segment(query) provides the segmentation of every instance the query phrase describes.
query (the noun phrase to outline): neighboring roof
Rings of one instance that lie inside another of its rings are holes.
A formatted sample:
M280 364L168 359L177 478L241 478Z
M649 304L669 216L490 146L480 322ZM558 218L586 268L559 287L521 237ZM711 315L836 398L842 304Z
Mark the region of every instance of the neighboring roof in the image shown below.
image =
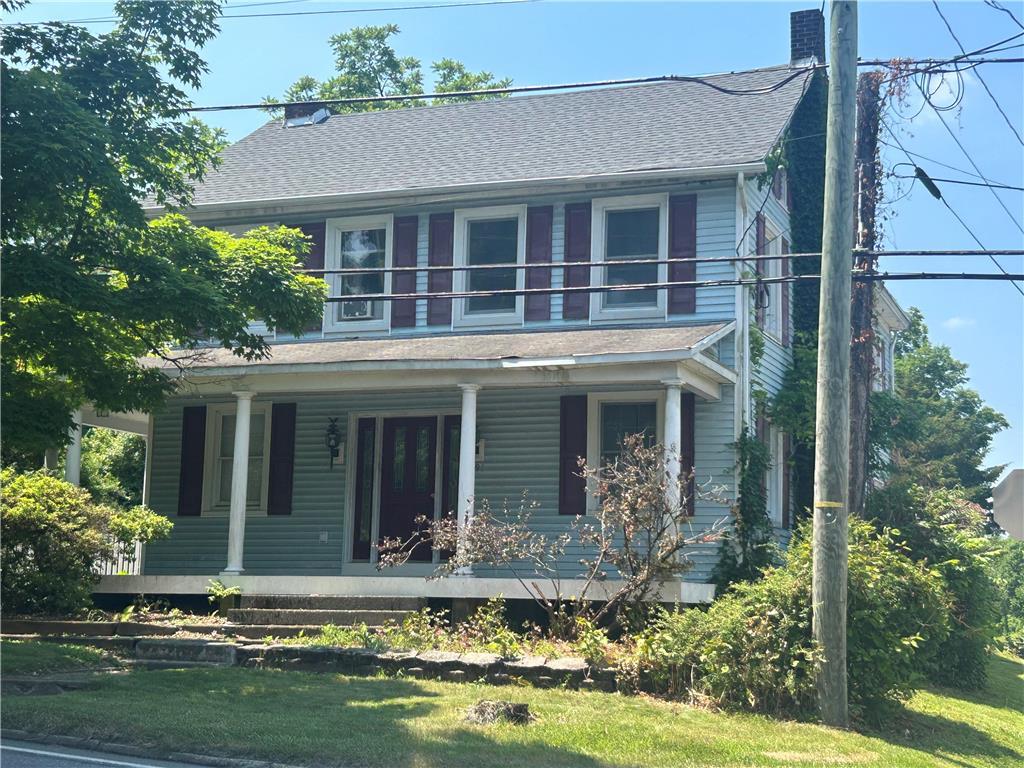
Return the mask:
M299 342L272 345L272 355L268 360L248 361L225 349L204 350L201 359L189 369L191 374L256 367L263 373L273 373L290 366L387 367L420 363L422 368L461 367L501 367L546 363L559 364L614 362L618 356L677 356L681 359L715 342L733 328L732 322L701 325L648 328L588 329L581 330L400 337ZM146 358L147 364L157 367L173 367L158 359Z
M271 121L224 151L222 166L210 172L196 190L194 204L198 207L304 198L388 194L488 184L571 179L648 171L679 171L720 168L762 162L788 124L810 75L809 71L768 94L728 95L700 83L677 81L516 97L495 100L333 116L319 124L283 129L281 120ZM777 84L794 71L786 66L707 76L707 82L734 90L760 89Z
M900 306L895 298L887 288L880 282L876 282L874 289L874 301L876 318L890 330L900 332L907 330L910 325L910 318Z

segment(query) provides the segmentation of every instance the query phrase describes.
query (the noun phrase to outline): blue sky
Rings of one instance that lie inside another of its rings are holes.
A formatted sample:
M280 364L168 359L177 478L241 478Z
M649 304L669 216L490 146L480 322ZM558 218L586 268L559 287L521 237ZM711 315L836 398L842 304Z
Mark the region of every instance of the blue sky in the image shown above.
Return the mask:
M355 25L395 23L403 29L395 47L428 63L446 56L460 59L473 69L487 69L520 85L670 74L700 74L784 63L788 58L789 11L815 6L811 3L619 3L537 2L502 6L223 20L221 35L204 50L211 71L196 98L197 105L254 102L281 92L300 75L329 76L333 66L327 37ZM1024 467L1024 298L1005 282L902 282L889 285L902 305L922 308L935 341L949 345L956 356L970 364L971 383L989 404L1004 413L1013 426L996 438L989 461ZM948 57L960 52L930 3L861 2L860 10L860 54L863 58ZM975 77L967 77L961 108L944 116L986 176L999 183L1024 187L1024 152ZM948 211L919 186L895 206L887 230L886 248L956 249L977 247ZM985 188L942 185L944 196L988 248L1024 248L1024 237ZM942 2L943 9L968 51L1021 32L1008 17L978 2ZM934 114L927 108L917 118L903 120L902 142L910 150L958 168L972 169ZM979 70L1015 125L1024 134L1024 66L990 65ZM11 18L16 20L77 19L109 14L113 3L35 3ZM994 271L988 260L889 259L881 265L892 270ZM248 8L245 13L320 10L415 4L432 0L344 3L309 0ZM257 127L264 118L258 111L207 114L208 122L225 128L233 141ZM1024 220L1024 194L1002 191L1003 202L1018 221ZM971 178L921 160L931 176ZM1023 258L1003 257L1009 271L1024 272ZM1005 0L1004 5L1024 20L1024 3ZM1020 48L999 55L1021 56ZM906 157L886 152L896 163ZM235 0L229 7L256 0ZM91 25L97 32L111 25Z

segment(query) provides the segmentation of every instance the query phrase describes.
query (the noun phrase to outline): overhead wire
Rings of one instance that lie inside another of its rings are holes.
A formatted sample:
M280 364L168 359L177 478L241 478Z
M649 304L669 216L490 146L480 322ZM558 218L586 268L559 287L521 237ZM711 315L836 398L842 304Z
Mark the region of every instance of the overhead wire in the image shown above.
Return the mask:
M948 124L942 114L942 110L938 109L931 105L933 110L946 131L957 145L961 152L982 179L988 183L992 182L986 177L958 137ZM1021 233L1024 234L1024 227L1011 212L995 189L989 187L989 190L1000 206ZM928 97L920 84L914 81L927 102Z
M973 74L981 84L1002 117L1020 144L1024 147L1024 140L1021 135L1008 116L999 101L994 94L979 71ZM966 50L947 18L940 7L937 0L932 0L933 6L945 25L951 36L962 52L966 53Z

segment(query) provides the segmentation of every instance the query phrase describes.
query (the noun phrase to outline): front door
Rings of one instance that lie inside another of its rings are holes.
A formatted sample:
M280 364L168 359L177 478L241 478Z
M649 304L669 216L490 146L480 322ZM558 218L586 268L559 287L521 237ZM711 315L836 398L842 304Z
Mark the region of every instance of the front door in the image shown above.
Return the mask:
M435 513L435 486L437 417L404 417L400 418L384 418L383 423L379 532L381 538L395 538L406 541L419 527L415 521L420 516L433 521ZM429 546L421 545L414 550L410 561L430 562L432 554Z

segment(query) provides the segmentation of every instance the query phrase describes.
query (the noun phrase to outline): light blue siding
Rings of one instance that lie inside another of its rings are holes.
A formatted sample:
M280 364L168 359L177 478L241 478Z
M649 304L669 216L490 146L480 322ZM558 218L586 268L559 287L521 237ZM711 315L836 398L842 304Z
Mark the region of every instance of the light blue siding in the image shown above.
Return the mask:
M245 567L248 574L345 575L346 466L329 467L323 436L329 418L335 418L346 433L350 414L418 412L458 413L458 390L439 392L344 393L333 395L275 397L278 402L297 402L295 470L292 515L277 517L250 516L246 522ZM478 436L486 441L485 460L476 471L477 500L487 499L496 512L506 503L517 510L524 492L537 507L532 516L534 529L556 536L568 528L573 518L558 515L559 409L561 395L605 391L611 388L546 387L530 389L483 389L479 395ZM182 407L200 401L177 399L155 416L151 492L151 504L157 512L170 516L176 525L170 538L147 547L144 569L147 574L216 574L226 565L227 517L177 517L177 505ZM733 399L731 387L725 387L721 402L696 402L696 470L699 483L717 486L726 497L733 496ZM729 514L727 508L713 498L698 498L693 525L696 531ZM687 578L705 581L715 560L715 544L694 553L695 569ZM565 574L578 573L579 548L573 548L560 566ZM499 573L482 568L481 575Z
M558 264L564 262L565 240L564 210L566 203L579 202L607 197L660 193L697 195L697 257L718 257L735 255L735 182L715 181L609 190L599 195L571 196L534 195L515 199L489 200L478 205L523 204L530 206L551 205L553 209L551 288L563 287L564 273ZM698 288L696 313L650 321L689 324L733 319L735 314L735 288L728 286ZM422 206L414 208L398 208L390 212L397 216L418 215L417 266L428 267L429 218L432 213L449 213L456 208L477 207L472 203L462 203L457 206ZM427 300L417 300L415 327L383 331L370 331L353 334L339 331L326 333L326 338L370 337L383 335L434 334L450 331L443 326L427 326ZM573 327L590 324L586 321L562 320L563 295L556 293L551 295L551 319L543 322L524 322L522 328ZM735 276L732 262L698 263L697 276L699 280L731 279ZM298 339L284 334L277 335L277 343L315 341L325 337L318 333L310 333ZM427 295L427 272L417 272L416 291ZM325 219L361 214L362 210L340 210L326 214ZM596 268L591 274L595 279L601 274ZM508 332L508 325L499 329Z

